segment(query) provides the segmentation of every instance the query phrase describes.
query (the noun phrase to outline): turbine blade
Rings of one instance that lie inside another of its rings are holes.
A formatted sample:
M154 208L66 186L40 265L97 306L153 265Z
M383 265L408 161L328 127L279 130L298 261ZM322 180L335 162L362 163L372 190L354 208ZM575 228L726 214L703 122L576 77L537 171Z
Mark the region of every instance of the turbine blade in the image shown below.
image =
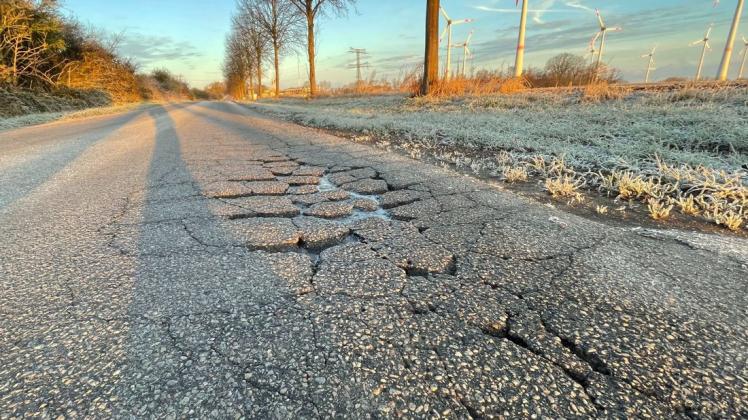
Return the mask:
M473 21L472 19L459 19L461 20L456 20L452 21L452 24L455 25L467 23L469 23Z
M442 7L440 7L440 10L443 15L447 21L449 21L451 20L449 16L446 12L444 8Z
M707 50L711 50L711 47L708 42L705 42L705 46Z
M599 10L600 9L595 9L595 12L598 19L599 23L601 29L605 28L605 25L601 14Z
M439 38L440 42L444 37L449 29L449 25L447 25L441 34Z
M469 44L474 32L474 31L470 30L472 31L470 32L465 43L466 47Z
M705 35L705 39L708 39L713 28L714 27L710 26L709 27Z
M689 46L694 46L699 44L705 41L702 39L695 41L689 44Z

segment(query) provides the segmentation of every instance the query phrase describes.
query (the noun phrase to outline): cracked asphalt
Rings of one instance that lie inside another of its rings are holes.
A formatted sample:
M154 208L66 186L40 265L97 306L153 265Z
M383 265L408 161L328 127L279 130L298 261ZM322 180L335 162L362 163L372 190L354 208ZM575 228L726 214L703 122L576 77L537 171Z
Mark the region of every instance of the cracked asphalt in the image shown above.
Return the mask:
M334 417L485 418L742 418L748 417L748 243L741 239L682 232L610 227L528 201L487 183L377 149L258 115L234 103L192 103L167 105L119 115L0 132L0 418L205 418L330 418Z

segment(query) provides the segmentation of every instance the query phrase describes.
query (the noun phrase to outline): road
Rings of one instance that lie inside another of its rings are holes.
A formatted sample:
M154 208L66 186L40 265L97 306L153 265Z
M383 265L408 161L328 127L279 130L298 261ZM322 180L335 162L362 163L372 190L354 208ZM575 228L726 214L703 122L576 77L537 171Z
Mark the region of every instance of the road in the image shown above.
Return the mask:
M0 417L246 417L250 418L409 417L627 417L748 417L748 246L743 239L670 231L611 227L521 198L492 185L392 153L265 117L235 103L207 102L159 106L129 113L0 132Z

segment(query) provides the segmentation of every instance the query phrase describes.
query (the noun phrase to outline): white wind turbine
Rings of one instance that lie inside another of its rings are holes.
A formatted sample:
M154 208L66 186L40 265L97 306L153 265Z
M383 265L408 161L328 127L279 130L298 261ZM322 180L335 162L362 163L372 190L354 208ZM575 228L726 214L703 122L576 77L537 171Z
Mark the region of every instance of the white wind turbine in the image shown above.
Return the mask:
M744 0L737 0L736 8L733 19L725 46L723 56L721 60L717 77L718 80L723 81L727 80L729 68L731 62L732 52L740 22L744 5ZM715 6L720 2L715 0Z
M461 74L464 77L466 74L466 69L467 61L468 57L473 56L469 48L469 44L473 35L474 31L471 30L465 42L460 44L455 44L454 47L457 48L463 48L463 52Z
M445 78L449 81L451 74L451 61L452 39L452 26L467 23L472 22L472 19L468 19L452 20L446 12L444 8L440 6L440 10L447 22L447 25L440 37L440 41L444 36L446 32L447 36L447 45L446 70Z
M702 51L697 69L697 72L695 80L700 80L701 78L706 52L711 49L708 41L713 27L713 25L710 25L707 30L705 34L703 39L697 40L690 44L690 46L695 46L703 43Z
M746 63L746 59L748 58L748 40L744 35L742 38L744 45L741 55L742 54L743 57L741 63L738 74L738 79L742 79Z
M607 32L611 31L614 32L623 30L620 26L610 28L605 25L603 18L599 10L597 8L595 11L600 27L599 33L600 43L597 59L596 68L599 68L602 61L604 50Z
M649 83L649 79L651 72L651 71L655 70L654 65L654 57L657 46L654 46L649 54L642 55L641 57L644 58L649 58L649 59L645 76L645 79L644 84Z

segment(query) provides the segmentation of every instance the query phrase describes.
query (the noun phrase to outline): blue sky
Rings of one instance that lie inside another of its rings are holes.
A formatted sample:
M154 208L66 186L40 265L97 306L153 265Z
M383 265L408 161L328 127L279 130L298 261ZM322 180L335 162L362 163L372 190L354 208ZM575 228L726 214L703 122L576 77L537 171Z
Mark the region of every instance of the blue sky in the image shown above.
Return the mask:
M549 57L562 52L584 55L597 26L593 9L600 8L608 26L622 25L624 31L610 34L606 47L605 61L622 70L626 80L636 81L642 78L647 64L640 56L657 44L655 79L671 76L693 76L700 50L687 44L702 37L709 23L715 23L711 44L713 49L707 56L704 74L711 76L716 72L735 6L735 0L724 0L715 8L710 0L530 0L526 64L541 67ZM183 76L192 84L199 87L220 78L224 39L229 27L235 0L117 0L63 0L64 10L83 22L111 33L123 34L120 51L140 63L143 70L159 67L166 67ZM370 54L369 61L378 78L398 77L422 60L425 0L359 0L357 8L346 17L321 19L318 45L318 78L339 85L352 81L356 74L345 67L352 57L347 52L349 47L366 48ZM475 69L512 66L519 16L513 0L442 0L442 5L454 19L473 18L473 23L454 27L454 43L461 42L474 29L472 44ZM297 85L306 75L304 54L286 56L281 69L281 83L283 87ZM735 74L741 43L737 43L731 76ZM748 25L744 18L739 34L748 34ZM458 60L462 52L455 49L454 56Z

